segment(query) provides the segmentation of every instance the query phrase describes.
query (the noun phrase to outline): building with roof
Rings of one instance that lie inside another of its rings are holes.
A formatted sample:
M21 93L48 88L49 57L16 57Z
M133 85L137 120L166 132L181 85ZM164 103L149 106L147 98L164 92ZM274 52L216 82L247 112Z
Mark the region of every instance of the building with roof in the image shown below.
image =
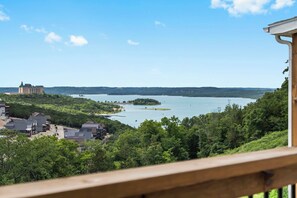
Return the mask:
M44 94L44 87L40 85L38 86L34 86L30 84L23 84L23 82L21 82L21 85L19 87L19 94Z
M83 124L81 128L79 129L64 128L64 138L67 139L74 140L79 143L83 143L85 141L95 139L104 139L104 138L106 135L106 130L104 125L99 123L90 122L86 122L88 123Z
M0 103L0 119L4 120L5 119L9 116L9 106L5 105L4 103Z
M37 133L36 129L37 125L37 121L32 120L20 119L16 118L12 118L6 123L5 128L12 130L19 131L19 132L27 134L29 136L30 136Z
M288 19L279 21L268 25L268 26L264 28L264 31L273 35L278 36L293 37L293 35L297 33L297 17L293 17Z
M29 118L28 120L31 121L35 121L37 122L36 131L39 132L44 132L50 129L50 122L48 121L50 118L50 117L45 115L42 113L34 112Z
M104 125L99 123L90 122L86 122L88 123L83 124L80 130L80 132L91 132L94 138L99 139L103 139L106 134L106 130Z
M64 138L66 139L73 140L81 144L82 143L88 140L89 140L93 139L93 135L92 132L88 131L83 131L76 129L65 128L64 131Z

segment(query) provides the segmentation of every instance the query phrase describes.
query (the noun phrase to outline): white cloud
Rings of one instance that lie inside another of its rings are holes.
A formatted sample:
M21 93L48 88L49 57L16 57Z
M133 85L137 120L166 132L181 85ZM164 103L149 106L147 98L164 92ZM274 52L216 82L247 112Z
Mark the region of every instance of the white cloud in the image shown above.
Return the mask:
M29 32L33 30L33 27L32 26L28 26L24 24L20 26L21 29L27 32Z
M230 15L235 16L239 16L245 14L261 14L266 13L268 12L270 8L275 9L280 9L288 6L292 6L293 5L295 1L293 0L273 0L275 1L267 0L211 0L211 8L221 8L227 10Z
M36 28L32 26L29 26L25 24L24 24L20 26L21 29L29 33L29 32L33 32L34 31L38 33L40 33L47 34L48 32L43 28Z
M51 32L47 33L49 32L43 28L36 28L33 26L29 26L25 24L21 25L20 24L20 29L21 29L26 32L29 33L38 33L43 34L45 35L44 40L47 43L53 44L54 43L60 42L62 41L62 37L55 33L56 32ZM53 46L52 48L54 48Z
M211 8L222 8L227 9L228 8L228 4L223 0L211 0Z
M128 41L127 39L127 44L132 46L136 46L140 45L140 43L135 41L133 41L129 39Z
M271 4L271 8L277 10L285 7L289 7L293 5L295 2L294 0L276 0L276 1L272 6Z
M10 17L5 13L4 12L2 9L3 7L4 6L0 5L0 21L9 21L10 19Z
M45 39L45 42L49 43L60 42L62 39L60 36L53 32L51 32L46 35L44 41Z
M154 22L155 26L164 27L166 27L166 24L160 21L156 21Z
M228 12L232 15L239 15L249 13L255 14L266 13L267 11L264 7L271 0L233 0L233 7L232 5L229 9L228 7Z
M9 21L10 19L11 18L4 13L5 12L0 11L0 21Z
M79 36L71 35L70 38L70 43L75 46L82 46L88 44L88 41L83 36Z

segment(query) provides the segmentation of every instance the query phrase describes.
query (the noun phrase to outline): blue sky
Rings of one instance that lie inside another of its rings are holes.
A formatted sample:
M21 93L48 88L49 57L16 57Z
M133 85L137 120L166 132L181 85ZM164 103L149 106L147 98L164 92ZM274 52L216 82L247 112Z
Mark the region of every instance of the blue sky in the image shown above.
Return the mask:
M288 56L287 47L277 43L272 35L265 34L262 28L273 22L296 16L297 4L292 0L184 0L86 0L82 1L70 0L44 0L40 1L32 0L0 0L0 87L18 86L22 80L27 83L40 84L47 86L116 86L123 87L127 86L194 87L206 86L229 87L279 87L285 77L282 73Z

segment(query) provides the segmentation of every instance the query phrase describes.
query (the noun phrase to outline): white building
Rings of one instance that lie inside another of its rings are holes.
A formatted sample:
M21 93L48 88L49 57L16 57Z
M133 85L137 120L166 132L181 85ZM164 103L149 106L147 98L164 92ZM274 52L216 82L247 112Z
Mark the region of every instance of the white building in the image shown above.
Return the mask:
M10 108L3 103L0 103L0 119L6 119L8 116L8 108Z

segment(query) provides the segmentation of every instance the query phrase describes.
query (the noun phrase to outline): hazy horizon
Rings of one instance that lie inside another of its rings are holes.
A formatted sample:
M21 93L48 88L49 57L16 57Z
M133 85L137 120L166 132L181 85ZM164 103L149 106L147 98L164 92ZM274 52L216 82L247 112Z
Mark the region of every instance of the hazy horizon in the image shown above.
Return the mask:
M61 88L65 87L74 88L87 88L103 87L110 88L232 88L237 89L235 88L253 89L276 89L280 87L281 86L277 87L238 87L232 86L228 87L224 87L206 86L201 86L197 87L191 86L193 87L179 86L166 86L168 87L162 86L124 86L126 87L120 86L85 86L81 86L63 85L57 85L53 86L44 86L46 88ZM6 87L0 87L1 88L17 88L20 86L8 86ZM38 84L34 85L32 86L42 86L44 85Z

